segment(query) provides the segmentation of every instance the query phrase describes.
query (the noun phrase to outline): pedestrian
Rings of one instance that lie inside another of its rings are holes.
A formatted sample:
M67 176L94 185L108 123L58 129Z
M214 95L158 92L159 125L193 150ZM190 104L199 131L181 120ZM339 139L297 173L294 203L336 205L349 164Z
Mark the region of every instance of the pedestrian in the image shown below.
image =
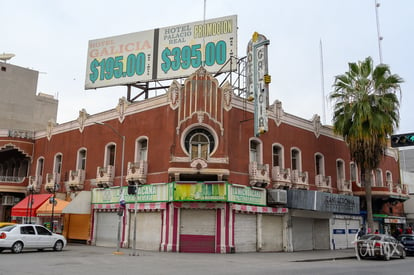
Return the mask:
M412 234L413 233L411 225L409 225L406 229L406 234Z
M364 235L365 235L365 228L362 226L358 232L358 239Z
M377 228L375 231L375 234L379 234L379 230Z

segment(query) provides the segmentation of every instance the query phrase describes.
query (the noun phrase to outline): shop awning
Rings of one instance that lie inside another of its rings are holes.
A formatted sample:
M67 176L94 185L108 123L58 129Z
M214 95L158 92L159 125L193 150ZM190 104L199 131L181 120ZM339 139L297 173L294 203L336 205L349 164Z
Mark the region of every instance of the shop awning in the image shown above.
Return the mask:
M38 215L36 216L52 216L52 211L54 216L58 216L62 214L62 211L70 202L55 198L55 203L54 207L51 202L48 200L43 203L37 210L36 214Z
M90 214L91 212L91 191L82 191L63 209L62 213L69 214Z
M49 194L32 194L34 195L29 195L13 207L11 212L11 216L16 217L36 217L36 212L39 207L53 195Z

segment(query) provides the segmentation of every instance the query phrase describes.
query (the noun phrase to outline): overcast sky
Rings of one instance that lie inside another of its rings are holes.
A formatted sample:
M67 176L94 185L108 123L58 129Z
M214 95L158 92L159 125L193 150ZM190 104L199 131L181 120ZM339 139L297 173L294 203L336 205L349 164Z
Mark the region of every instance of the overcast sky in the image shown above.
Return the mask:
M0 53L12 53L16 55L9 63L40 71L37 92L52 94L59 99L58 124L78 118L78 111L84 108L90 115L116 107L119 98L126 95L126 88L105 88L93 90L84 90L88 40L177 25L204 20L204 0L163 0L141 1L73 0L67 1L45 0L41 1L19 0L0 0L1 17L0 34ZM238 15L238 57L245 57L247 44L255 30L270 39L269 52L269 70L273 80L270 86L270 104L277 99L282 101L284 111L310 120L314 114L319 114L323 123L332 124L332 105L326 98L331 91L334 77L348 70L348 62L355 62L371 55L376 66L379 62L375 0L262 0L258 1L238 0L206 0L206 19L234 15ZM400 114L400 126L396 133L414 132L414 77L413 73L414 55L414 0L377 0L380 5L378 10L383 62L390 65L392 72L400 75L406 81L402 86L402 96ZM324 81L322 86L321 53L322 42ZM327 109L324 117L323 106Z

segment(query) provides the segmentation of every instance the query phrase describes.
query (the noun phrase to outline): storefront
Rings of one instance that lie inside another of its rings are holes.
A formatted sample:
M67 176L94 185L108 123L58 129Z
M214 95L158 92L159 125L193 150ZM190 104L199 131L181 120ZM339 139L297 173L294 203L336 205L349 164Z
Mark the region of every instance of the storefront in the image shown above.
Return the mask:
M36 213L38 218L39 223L44 225L55 233L62 234L64 226L64 220L62 211L70 202L55 198L53 204L52 197L46 201L38 208Z
M73 198L71 202L63 209L62 213L64 213L64 229L63 234L69 242L76 242L87 243L90 241L91 219L91 191L81 191L77 193L73 193Z
M352 242L361 222L361 218L359 215L359 197L322 192L305 190L288 190L288 206L292 208L290 213L291 233L288 251L298 251L305 250L326 249L347 248L352 247Z

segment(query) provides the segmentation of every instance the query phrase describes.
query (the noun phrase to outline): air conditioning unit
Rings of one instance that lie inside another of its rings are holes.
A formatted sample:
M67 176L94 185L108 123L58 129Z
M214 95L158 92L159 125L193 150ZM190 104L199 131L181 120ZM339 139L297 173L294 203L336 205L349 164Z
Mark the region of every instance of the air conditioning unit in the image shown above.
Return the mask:
M286 190L278 189L269 189L267 195L267 200L269 205L278 204L287 204L287 192Z
M14 205L14 197L12 196L3 196L2 199L2 205Z

